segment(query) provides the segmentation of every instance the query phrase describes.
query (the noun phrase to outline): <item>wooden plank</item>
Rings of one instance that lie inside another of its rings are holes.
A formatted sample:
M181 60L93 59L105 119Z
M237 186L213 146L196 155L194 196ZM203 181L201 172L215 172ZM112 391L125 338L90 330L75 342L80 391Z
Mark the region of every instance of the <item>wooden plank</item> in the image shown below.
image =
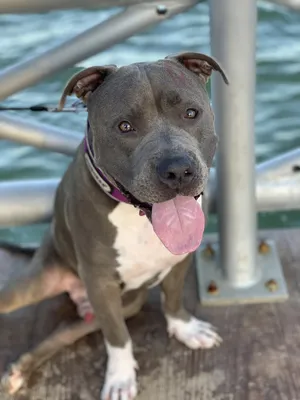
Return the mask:
M140 392L139 399L174 400L299 400L300 386L299 376L300 372L300 297L299 293L300 277L300 230L265 232L260 235L276 239L287 280L291 297L286 303L202 308L197 299L195 272L192 268L186 281L185 298L188 308L201 318L207 320L217 326L224 341L221 347L207 351L192 351L179 344L174 340L169 340L165 330L165 322L160 311L158 291L154 289L150 301L138 316L129 321L128 325L133 338L136 357L140 365L139 376ZM42 367L34 377L29 393L21 398L31 400L87 400L98 399L103 380L106 358L101 333L96 333L88 336L60 353ZM18 311L8 316L0 316L0 372L22 352L40 341L66 319L71 320L75 317L74 308L65 296L60 297L37 306ZM19 256L9 260L0 253L0 285L1 283L1 271L15 269L26 268L27 259ZM11 398L0 392L0 400L7 400Z

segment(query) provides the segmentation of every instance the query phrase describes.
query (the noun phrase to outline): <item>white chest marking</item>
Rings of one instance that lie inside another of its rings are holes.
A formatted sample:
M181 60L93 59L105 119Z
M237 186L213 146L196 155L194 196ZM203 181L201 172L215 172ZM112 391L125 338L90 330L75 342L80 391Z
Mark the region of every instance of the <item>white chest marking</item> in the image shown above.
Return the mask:
M152 225L149 221L146 216L140 216L139 211L129 204L120 203L112 212L108 217L110 221L117 229L117 233L114 244L114 247L118 255L117 260L119 265L118 271L125 285L126 290L130 290L138 288L143 284L157 276L158 278L155 282L156 285L166 276L173 266L184 259L187 255L174 255L167 250L153 231Z

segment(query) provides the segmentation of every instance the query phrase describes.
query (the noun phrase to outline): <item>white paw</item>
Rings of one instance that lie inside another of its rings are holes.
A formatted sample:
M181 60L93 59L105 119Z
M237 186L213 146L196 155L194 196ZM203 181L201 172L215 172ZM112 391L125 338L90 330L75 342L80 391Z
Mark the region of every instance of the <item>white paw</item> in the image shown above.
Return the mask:
M170 336L174 336L179 341L183 343L188 347L192 349L199 349L201 348L206 349L211 348L215 346L219 346L222 341L221 337L217 334L214 327L210 324L197 319L195 317L191 317L189 321L186 321L168 316L166 316L167 324L167 329Z
M137 393L136 370L138 367L133 355L131 342L128 342L124 348L119 348L111 346L107 343L106 344L108 355L108 362L104 386L101 393L101 400L132 400L136 397Z

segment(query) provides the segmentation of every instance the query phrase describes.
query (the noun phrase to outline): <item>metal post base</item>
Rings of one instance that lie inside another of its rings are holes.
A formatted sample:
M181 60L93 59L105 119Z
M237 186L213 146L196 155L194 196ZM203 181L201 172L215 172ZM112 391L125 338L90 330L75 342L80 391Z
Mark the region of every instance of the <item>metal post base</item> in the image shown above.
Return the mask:
M218 306L223 305L285 301L288 297L288 292L276 246L274 241L268 240L258 242L258 255L257 253L258 270L262 271L261 279L254 285L246 288L238 288L231 286L226 281L219 260L219 246L217 243L207 244L200 247L195 255L195 263L197 275L199 295L201 304L211 306L216 305Z

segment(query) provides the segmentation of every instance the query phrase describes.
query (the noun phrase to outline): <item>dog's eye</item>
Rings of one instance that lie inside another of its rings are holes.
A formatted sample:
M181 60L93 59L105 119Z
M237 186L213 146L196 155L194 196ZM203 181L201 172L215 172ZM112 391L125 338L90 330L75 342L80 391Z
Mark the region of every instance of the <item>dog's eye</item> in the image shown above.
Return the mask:
M184 117L188 119L192 119L196 118L197 114L198 114L197 110L190 108L188 109L187 109Z
M119 126L120 131L125 132L129 132L134 130L132 126L129 122L125 121L124 121L120 123Z

